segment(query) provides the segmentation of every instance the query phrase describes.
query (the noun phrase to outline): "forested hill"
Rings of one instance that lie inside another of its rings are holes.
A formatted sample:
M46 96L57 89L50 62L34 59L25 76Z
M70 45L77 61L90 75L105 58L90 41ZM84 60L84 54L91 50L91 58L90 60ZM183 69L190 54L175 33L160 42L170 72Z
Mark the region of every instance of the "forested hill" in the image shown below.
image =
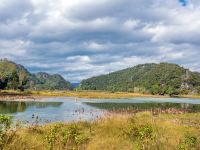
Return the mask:
M33 89L44 90L42 89L51 90L64 90L71 89L72 87L71 83L65 80L62 76L58 74L50 75L44 72L40 72L36 74L32 74L29 79L29 83L28 85L29 87L28 88Z
M24 90L22 89L27 89L44 90L42 89L49 90L64 90L71 89L71 85L70 82L66 81L62 76L58 74L52 75L45 73L40 72L40 73L35 74L31 74L26 68L21 65L15 63L11 61L4 59L2 60L0 60L0 89L15 89L13 90L19 89Z
M166 94L172 95L183 94L200 93L200 73L194 72L189 71L189 70L179 66L179 65L167 63L153 64L146 64L138 65L134 67L115 72L105 75L90 78L82 81L80 87L81 89L86 90L95 90L114 91L112 92L119 91L138 92L165 95Z

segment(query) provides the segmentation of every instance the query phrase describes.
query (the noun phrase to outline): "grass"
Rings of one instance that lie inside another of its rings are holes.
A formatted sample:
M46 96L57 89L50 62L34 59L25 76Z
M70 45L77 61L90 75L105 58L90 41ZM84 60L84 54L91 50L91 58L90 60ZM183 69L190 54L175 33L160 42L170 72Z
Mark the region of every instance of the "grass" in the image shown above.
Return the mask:
M93 122L89 122L59 123L49 124L41 126L37 125L26 128L21 127L17 127L13 134L9 141L4 145L3 149L8 150L14 149L17 150L23 150L27 149L32 150L44 150L48 149L53 150L58 150L62 149L71 150L141 150L188 150L196 150L200 149L200 114L180 114L182 115L162 114L154 116L150 113L146 112L141 112L134 114L109 114L104 118L99 119Z
M27 90L23 92L19 91L9 90L3 90L0 92L0 96L3 100L4 97L10 97L19 99L22 98L28 98L47 97L58 97L66 96L70 97L87 98L94 98L98 99L102 98L109 99L130 98L139 97L143 97L160 98L166 98L170 96L153 95L149 94L136 93L126 92L118 92L112 93L114 92L96 91L55 91L57 90L53 91L43 90L39 91ZM180 95L176 97L183 98L195 98L200 99L200 95Z
M0 97L6 97L6 96L23 98L24 97L32 97L30 96L39 97L46 97L61 96L59 97L66 96L71 97L88 98L104 98L109 99L116 98L125 98L142 97L167 97L169 96L164 96L145 94L137 93L119 92L112 93L112 92L94 91L50 91L46 90L38 91L34 91L28 90L23 92L11 90L2 90L0 93Z

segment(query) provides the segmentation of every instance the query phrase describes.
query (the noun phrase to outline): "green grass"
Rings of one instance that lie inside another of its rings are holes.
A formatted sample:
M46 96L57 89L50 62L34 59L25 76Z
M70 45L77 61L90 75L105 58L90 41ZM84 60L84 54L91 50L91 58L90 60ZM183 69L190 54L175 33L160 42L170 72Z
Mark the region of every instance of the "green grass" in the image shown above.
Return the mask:
M41 126L37 125L24 128L18 125L16 130L6 130L4 137L5 140L2 144L2 149L9 150L15 149L16 150L39 150L58 150L62 149L71 150L75 149L80 150L137 150L141 149L148 150L196 150L200 149L200 114L183 114L179 115L165 114L153 116L153 115L147 112L142 112L135 114L109 114L105 117L92 122L61 123L54 123Z

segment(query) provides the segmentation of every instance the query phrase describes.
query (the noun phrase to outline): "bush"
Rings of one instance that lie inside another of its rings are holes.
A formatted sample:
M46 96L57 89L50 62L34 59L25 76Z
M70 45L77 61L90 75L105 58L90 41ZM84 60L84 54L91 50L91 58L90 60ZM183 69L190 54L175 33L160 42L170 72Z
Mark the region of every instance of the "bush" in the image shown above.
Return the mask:
M52 150L57 147L54 146L59 143L62 148L62 149L66 149L66 147L69 149L76 149L81 146L85 146L82 144L85 144L89 139L89 135L84 132L83 133L80 127L79 129L79 126L75 124L72 124L68 126L65 126L65 125L61 123L57 123L57 124L50 128L49 134L48 132L45 137L45 141L47 144L46 148L49 150Z
M186 135L184 139L180 141L179 145L179 149L182 150L194 149L198 149L198 142L197 137L189 135Z
M5 115L0 115L0 149L4 149L3 148L10 139L12 136L12 131L11 134L8 134L9 129L10 130L12 122L10 117Z
M52 150L54 147L56 140L57 133L58 129L59 126L57 124L51 128L49 133L45 136L45 140L47 141L48 145L47 144L47 149Z
M198 86L197 88L196 86L197 93L200 94L200 86Z
M155 139L156 138L156 134L155 130L152 125L147 124L145 125L141 125L139 126L133 125L127 130L129 131L125 131L125 134L129 136L128 137L132 140L134 144L134 148L137 150L147 149L145 148L152 143Z
M77 125L73 125L75 124L71 125L62 133L63 137L63 142L65 146L68 143L75 144L77 146L82 144L88 141L89 140L89 136L85 134L80 132L80 130Z

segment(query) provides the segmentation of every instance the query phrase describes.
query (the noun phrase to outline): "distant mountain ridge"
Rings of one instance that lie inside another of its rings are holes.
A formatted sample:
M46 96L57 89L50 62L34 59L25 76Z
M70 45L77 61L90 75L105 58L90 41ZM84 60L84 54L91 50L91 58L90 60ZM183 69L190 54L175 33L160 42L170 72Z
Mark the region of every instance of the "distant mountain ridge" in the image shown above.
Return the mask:
M52 90L62 90L71 89L72 87L71 83L65 80L61 75L57 74L50 75L50 74L43 72L38 72L40 73L32 74L32 78L31 76L30 81L29 88L34 89L43 90L41 89Z
M191 71L180 66L176 64L167 63L163 63L157 64L152 63L148 64L144 64L118 71L106 75L102 75L90 78L82 81L79 87L84 90L98 90L111 91L116 92L114 91L131 92L138 92L156 94L164 95L167 94L172 95L185 94L189 94L200 93L200 73Z
M0 60L0 89L22 89L20 88L39 90L68 90L72 88L71 83L65 80L61 75L57 74L51 75L47 73L43 72L40 72L35 74L31 74L25 67L21 65L5 59L1 59L3 60Z

